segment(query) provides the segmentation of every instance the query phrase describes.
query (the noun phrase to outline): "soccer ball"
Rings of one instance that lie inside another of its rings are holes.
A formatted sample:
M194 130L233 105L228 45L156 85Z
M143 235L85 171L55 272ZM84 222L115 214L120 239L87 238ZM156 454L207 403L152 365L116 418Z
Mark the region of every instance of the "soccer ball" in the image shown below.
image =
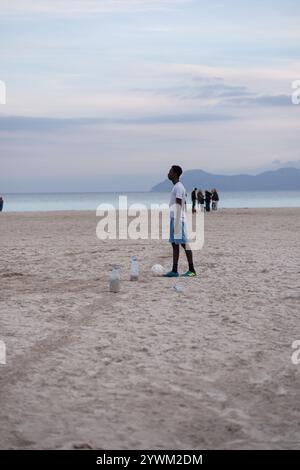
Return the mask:
M164 270L163 266L160 265L160 264L156 264L151 268L152 274L153 276L158 277L162 276L164 274Z

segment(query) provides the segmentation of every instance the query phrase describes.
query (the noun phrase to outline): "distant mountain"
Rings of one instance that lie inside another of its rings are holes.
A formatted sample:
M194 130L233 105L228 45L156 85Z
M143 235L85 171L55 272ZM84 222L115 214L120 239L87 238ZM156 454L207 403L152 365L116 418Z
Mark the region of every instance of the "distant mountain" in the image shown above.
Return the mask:
M292 168L282 168L275 171L269 171L256 175L217 175L206 172L202 170L189 170L183 173L181 180L188 191L191 191L195 186L199 189L207 189L216 188L221 191L266 190L300 190L300 169ZM167 179L166 180L154 186L151 191L156 192L166 192L170 190L171 186L171 182Z

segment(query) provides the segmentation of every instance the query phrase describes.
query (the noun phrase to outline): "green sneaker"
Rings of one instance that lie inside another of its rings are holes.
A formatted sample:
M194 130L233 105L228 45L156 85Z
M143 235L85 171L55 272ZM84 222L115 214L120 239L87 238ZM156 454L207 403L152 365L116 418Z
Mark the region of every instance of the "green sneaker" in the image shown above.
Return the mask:
M191 271L187 271L187 272L181 275L181 277L196 277L197 275L195 272Z

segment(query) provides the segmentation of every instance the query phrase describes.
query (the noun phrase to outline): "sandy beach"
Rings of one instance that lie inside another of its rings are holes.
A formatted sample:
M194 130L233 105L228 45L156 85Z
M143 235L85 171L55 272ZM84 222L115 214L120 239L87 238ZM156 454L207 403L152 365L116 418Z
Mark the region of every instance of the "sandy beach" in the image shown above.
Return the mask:
M5 341L7 352L6 365L0 365L0 448L5 449L69 449L80 447L103 449L247 449L256 448L277 449L300 448L300 366L292 363L292 342L300 338L299 247L300 209L229 209L205 216L205 247L194 254L198 278L180 281L151 277L151 265L160 262L166 269L171 267L171 248L166 241L99 241L96 237L97 216L90 212L24 213L0 213L1 260L0 265L0 340ZM122 291L118 294L110 293L108 287L109 267L117 261L122 269ZM139 257L141 275L138 283L128 281L131 255ZM176 293L173 287L178 282L184 285L184 293ZM180 271L185 271L185 257L181 252Z

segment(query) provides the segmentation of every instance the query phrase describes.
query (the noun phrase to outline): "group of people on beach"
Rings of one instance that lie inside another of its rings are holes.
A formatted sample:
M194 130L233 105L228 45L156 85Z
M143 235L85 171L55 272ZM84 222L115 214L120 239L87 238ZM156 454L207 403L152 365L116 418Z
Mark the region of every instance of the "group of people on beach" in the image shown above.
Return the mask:
M217 211L218 209L219 196L217 191L214 187L211 191L205 189L204 193L201 189L194 188L194 189L191 194L192 206L192 211L196 213L196 205L197 203L199 208L200 207L202 212L207 211L205 212L210 212L210 210Z

